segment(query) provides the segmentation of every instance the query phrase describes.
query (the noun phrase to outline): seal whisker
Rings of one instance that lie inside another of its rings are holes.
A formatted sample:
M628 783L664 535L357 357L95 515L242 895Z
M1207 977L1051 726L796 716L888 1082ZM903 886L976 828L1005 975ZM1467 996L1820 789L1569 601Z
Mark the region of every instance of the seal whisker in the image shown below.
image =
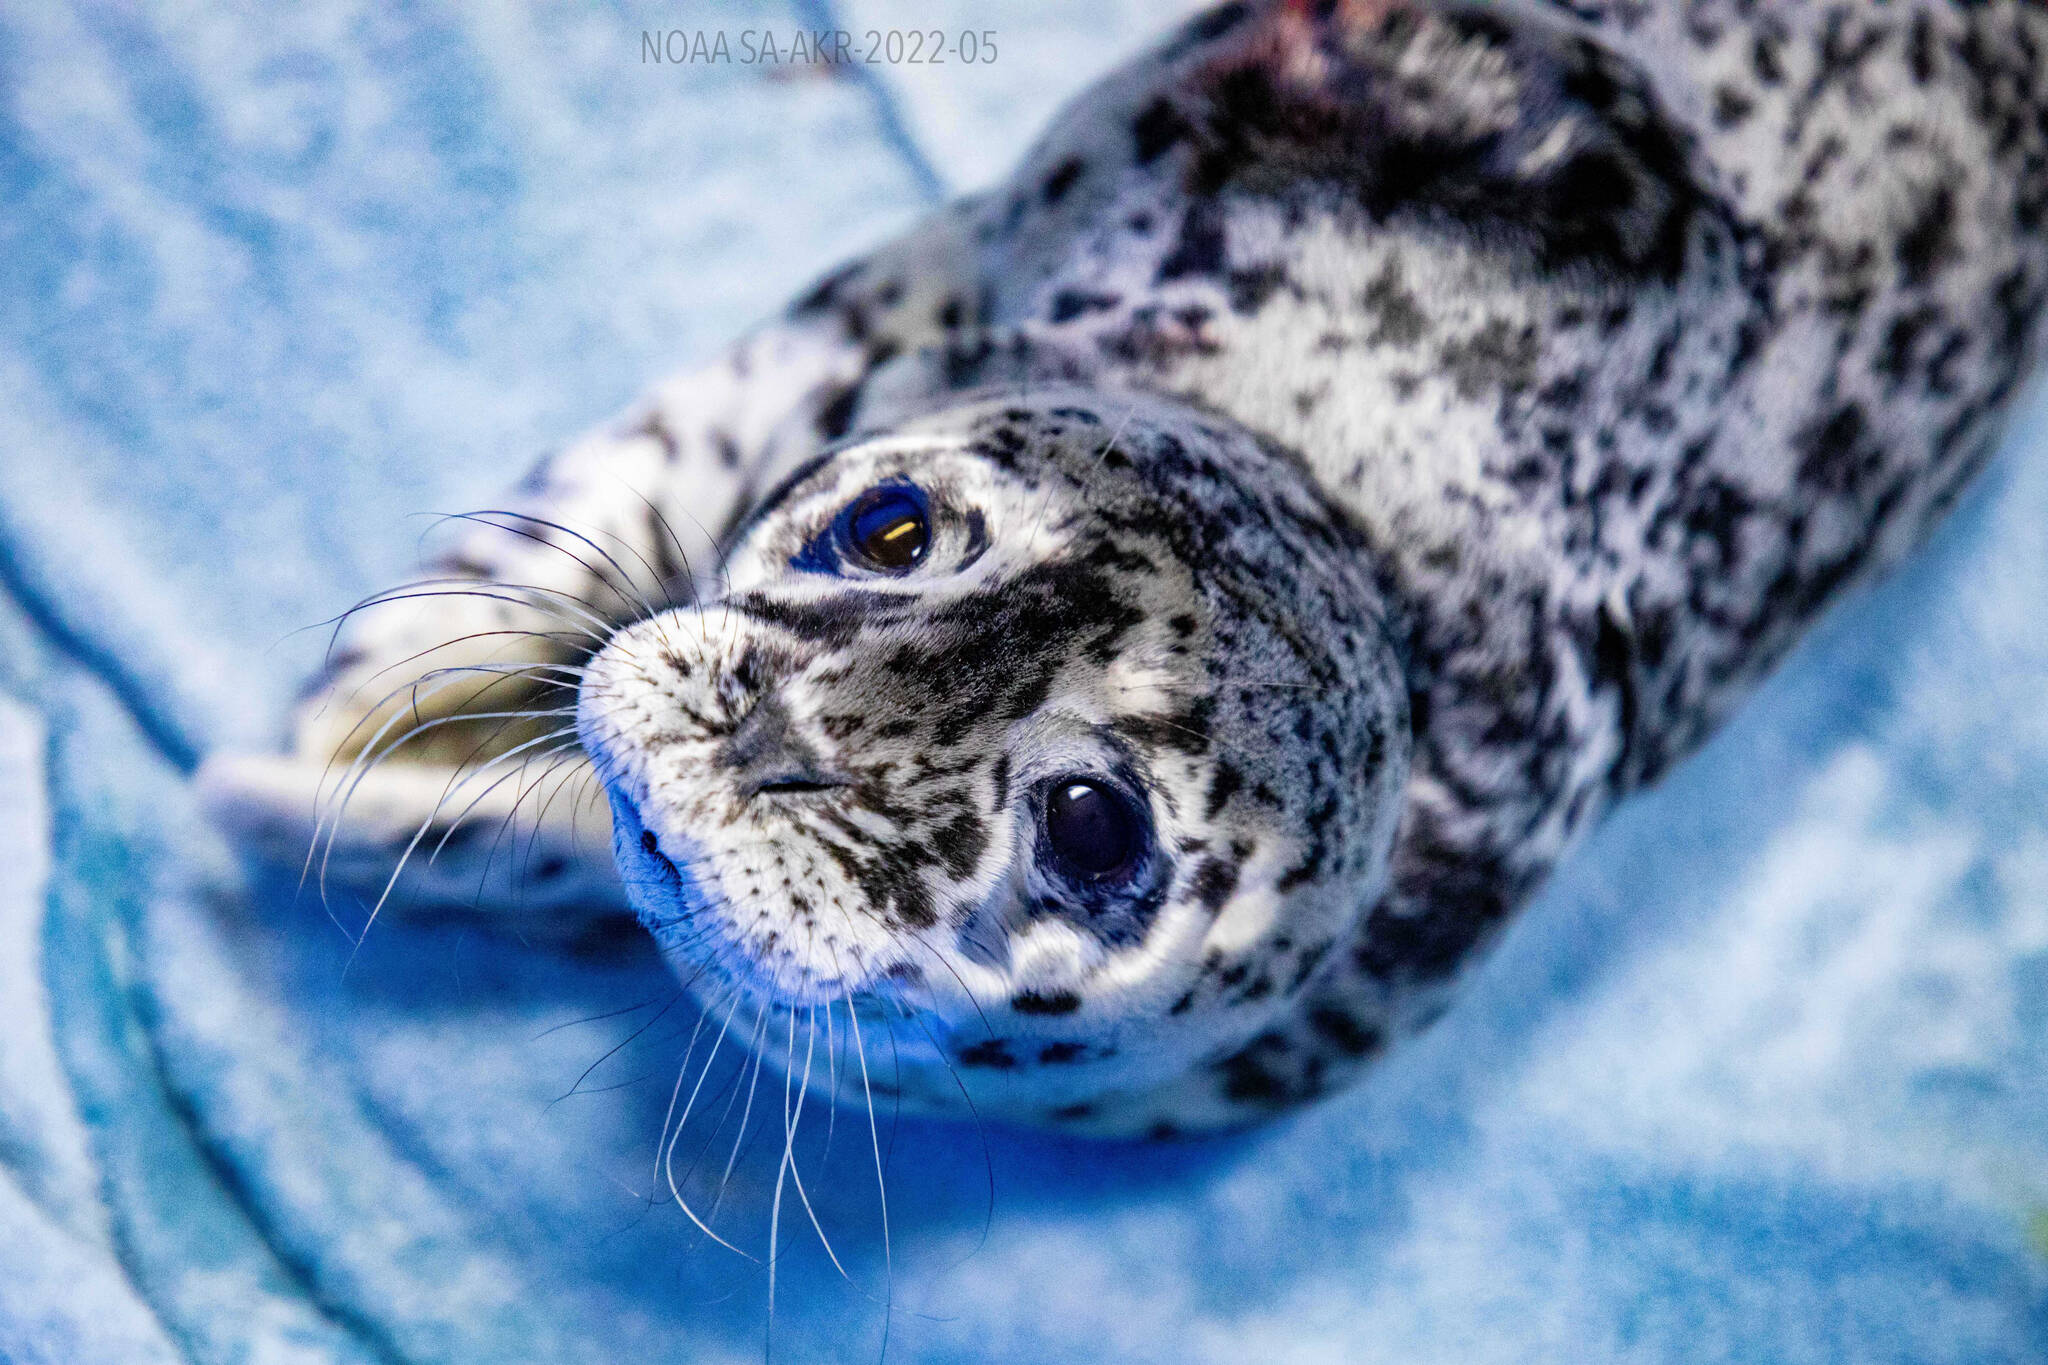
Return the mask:
M479 900L488 881L488 872L507 836L513 841L512 867L524 869L524 875L533 873L533 861L545 828L545 816L553 800L575 775L579 765L586 763L573 728L558 734L559 742L555 747L529 755L518 771L520 787L510 807L502 817L482 860L479 872ZM534 813L533 827L528 834L523 855L517 850L518 837L517 824L522 807L553 779L554 791L541 801ZM543 760L548 763L538 777L527 781L529 764Z
M654 608L625 567L607 550L586 534L556 520L504 508L488 508L473 512L445 514L451 520L467 521L504 531L561 554L585 570L590 578L613 593L631 607L636 601L645 616L655 615ZM547 528L571 537L593 551L617 576L616 580L568 547L519 525L508 525L490 518L500 518Z
M515 517L559 530L576 537L604 558L619 574L631 597L638 600L640 619L654 620L664 641L673 650L674 645L668 634L665 615L680 600L670 593L668 577L630 540L617 532L593 525L589 527L591 533L615 542L645 570L654 584L654 593L662 599L658 608L621 564L591 538L567 525L520 513L495 510L482 515ZM546 547L564 553L630 605L627 592L613 585L609 579L581 557L545 537L506 527ZM668 525L656 507L636 488L615 476L615 481L644 503L664 528ZM677 540L674 547L682 560L684 574L690 574L687 554ZM703 646L700 640L698 660L703 661Z
M683 1117L676 1126L674 1139L669 1141L667 1155L661 1159L661 1166L671 1195L677 1206L700 1231L714 1242L752 1262L759 1264L759 1258L733 1244L713 1230L706 1218L700 1218L683 1194L674 1173L672 1164L674 1145L680 1140L689 1112L687 1105ZM716 1056L716 1044L709 1056L689 1101L693 1105ZM739 1000L736 996L721 1027L718 1040L722 1044L733 1013L738 1009ZM684 1181L688 1179L689 1171L685 1171ZM710 1216L715 1218L715 1205ZM696 1167L693 1160L691 1171Z
M639 1038L663 1018L686 994L686 990L678 992L654 1015L608 1049L596 1059L586 1065L568 1090L548 1102L548 1108L579 1093L583 1082L599 1067Z
M841 996L849 1016L848 1032L853 1040L859 1065L863 1096L869 1129L880 1212L880 1223L884 1255L885 1277L883 1326L878 1360L885 1360L893 1316L893 1256L885 1168L872 1097L872 1089L858 1015L852 996L848 993Z
M329 831L329 851L349 801L372 770L393 757L402 744L424 733L448 724L496 720L499 724L470 753L451 774L448 787L444 788L443 799L452 793L470 760L480 753L508 726L516 721L540 719L550 715L573 715L573 709L562 708L553 710L469 713L420 723L407 730L382 749L366 749L350 770L345 791L337 787L338 802ZM489 759L479 773L503 758L515 756L528 746L524 744ZM539 740L558 739L573 733L572 727L541 736ZM428 821L440 812L438 802Z
M859 1291L859 1287L842 1264L807 1193L801 1174L800 1165L792 1156L790 1163L791 1176L801 1204L834 1269L845 1282ZM817 1026L816 1009L815 1005L808 1007L806 1024L807 1034L804 1075L798 1091L796 1118L800 1121L811 1076L812 1050L816 1043ZM792 1130L792 1145L794 1138L794 1124Z
M751 1113L763 1063L759 1045L767 1020L769 1003L764 999L757 1015L756 1031L748 1046L752 1056L751 1073L741 1111L739 1129L721 1175L717 1194L713 1202L710 1216L715 1217L729 1186L730 1178L749 1130Z
M697 597L695 574L686 548L666 516L655 502L636 486L618 477L617 482L644 505L658 531L654 547L656 555L665 560L672 554L680 563L682 577L689 587L691 601ZM668 575L659 567L649 563L645 555L635 548L633 552L664 589L664 595L671 606L679 603L665 592ZM614 537L632 549L631 543L613 533ZM698 657L702 658L701 638ZM663 639L668 638L664 628Z
M405 847L372 908L343 969L344 978L353 963L376 920L409 863L412 855L428 833L455 786L455 778L451 777L449 786L424 818L412 838ZM486 771L506 756L501 756L488 761L479 772ZM526 718L532 713L510 713L511 717ZM330 837L329 850L331 855L332 841Z
M369 740L359 748L341 778L330 791L326 780L340 751L331 756L315 791L316 821L308 854L308 868L327 816L318 813L321 807L346 791L350 796L368 772L408 741L447 724L493 719L541 718L550 714L573 714L574 708L496 712L463 711L428 723L420 718L418 705L421 685L431 683L425 694L430 697L455 684L468 669L455 667L435 670L393 690L375 704L341 741L342 749L354 742L356 736L388 703L402 693L411 693L413 726L380 751L379 746L395 724L406 717L403 709L386 718ZM474 704L517 674L505 674L485 685L468 699ZM331 853L341 811L347 807L345 795L335 813L335 828L329 831L328 849ZM326 862L323 856L321 885L324 896Z
M344 700L353 701L361 689L399 668L419 661L434 653L463 644L490 638L541 640L557 644L574 639L575 633L567 631L540 631L506 628L470 632L445 639L395 659L384 667L364 676ZM552 659L543 659L521 663L515 660L487 661L457 666L477 669L499 666L538 670L557 669L580 678L583 670L581 665ZM581 645L569 647L581 649Z
M959 1072L922 1018L913 1014L910 1019L917 1025L936 1054L941 1058L971 1117L984 1163L986 1189L984 1226L975 1247L954 1263L954 1267L965 1264L984 1249L992 1232L995 1192L992 1149L980 1113Z
M573 714L573 708L541 712L525 711L461 713L429 722L419 720L416 700L412 710L414 724L390 743L380 748L386 735L407 716L403 709L388 717L352 759L332 789L327 789L325 771L315 791L316 820L300 880L302 890L316 851L320 851L318 886L324 904L327 891L327 871L346 809L364 779L407 742L446 724L496 719L507 725L517 719L537 720L547 715ZM444 676L426 690L430 697L457 680ZM422 823L422 832L439 811L439 801ZM504 681L500 679L486 685L476 695L483 696ZM402 687L389 694L385 701L409 689ZM325 850L321 852L320 840L324 829L326 836ZM416 699L420 684L416 682L410 686ZM334 759L330 758L327 771L331 772Z
M718 1136L729 1121L744 1089L739 1081L748 1073L747 1061L743 1060L720 1086L719 1093L726 1094L726 1104L717 1122L704 1136L678 1184L686 1184L711 1150ZM757 1046L759 1039L759 1019L757 1015L756 1033L747 1045L750 1055ZM744 998L737 992L733 992L735 1011ZM672 1146L680 1141L679 1133Z
M522 756L529 760L558 753L576 745L576 731L573 722L555 727L504 748L492 749L503 739L505 731L519 721L544 719L542 712L520 712L502 716L450 769L445 795L452 796L500 764ZM455 825L459 824L481 799L481 794L464 807L436 847L436 854L446 842ZM529 752L547 745L541 754ZM465 720L477 718L465 715Z
M536 791L553 776L555 780L554 788L541 803L535 813L533 829L528 836L523 866L531 868L549 812L566 791L589 773L590 763L578 740L572 739L533 786ZM575 822L580 816L580 807L572 803L570 810L570 842L573 847L577 831ZM525 792L507 815L508 821L517 815L519 804L525 800Z
M550 1026L533 1035L531 1040L536 1042L556 1032L570 1028L620 1017L651 1007L657 1003L657 998L593 1015L583 1016ZM679 987L677 991L671 993L671 997L681 994L683 988Z
M329 644L329 657L343 627L354 617L375 608L400 602L459 598L500 602L548 615L574 628L579 616L586 624L579 628L601 647L611 626L610 620L581 597L563 590L470 577L451 576L422 578L366 598L323 625L332 624L334 628Z
M522 756L523 751L540 745L553 745L536 753L526 753L519 765L498 776L480 791L448 824L426 860L432 866L452 838L479 804L508 780L522 780L531 763L541 758L559 755L563 750L574 746L574 732L571 728L551 732L493 756L461 781L463 786L483 776L489 768ZM517 800L523 800L528 788L522 788L514 805L500 823L500 834L517 809ZM490 859L488 854L483 862L487 871Z
M710 1016L711 1010L702 1010L681 1063L657 1143L653 1176L655 1181L661 1181L666 1168L671 1189L674 1194L674 1178L671 1165L674 1147L681 1137L702 1087L708 1078L739 1002L736 994L725 1012L702 1068L678 1119L676 1109L697 1043L699 1032Z

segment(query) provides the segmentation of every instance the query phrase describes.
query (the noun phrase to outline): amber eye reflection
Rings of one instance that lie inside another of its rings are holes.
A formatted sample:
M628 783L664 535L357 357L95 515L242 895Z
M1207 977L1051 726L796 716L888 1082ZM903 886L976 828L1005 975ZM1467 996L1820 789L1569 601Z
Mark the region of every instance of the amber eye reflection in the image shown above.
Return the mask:
M925 501L919 490L902 484L874 489L865 494L851 507L846 523L846 539L854 559L870 570L894 573L905 572L921 561L930 546L930 527Z

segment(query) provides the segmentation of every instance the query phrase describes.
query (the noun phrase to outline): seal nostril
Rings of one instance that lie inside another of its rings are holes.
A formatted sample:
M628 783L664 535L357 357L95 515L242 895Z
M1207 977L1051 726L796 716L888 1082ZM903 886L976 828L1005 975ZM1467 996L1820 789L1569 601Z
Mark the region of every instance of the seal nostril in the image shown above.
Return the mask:
M657 854L659 850L659 841L657 835L651 830L643 830L639 840L644 851L650 854Z

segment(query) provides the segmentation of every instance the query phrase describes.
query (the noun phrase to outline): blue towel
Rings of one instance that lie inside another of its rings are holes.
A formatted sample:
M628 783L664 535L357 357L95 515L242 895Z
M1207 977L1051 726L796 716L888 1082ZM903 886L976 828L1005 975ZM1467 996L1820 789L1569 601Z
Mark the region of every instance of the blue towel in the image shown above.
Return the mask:
M1627 805L1530 906L1454 1011L1362 1088L1247 1136L1152 1149L926 1123L808 1104L782 1194L783 1085L755 1086L749 1135L721 1181L740 1115L695 1125L678 1164L722 1248L669 1201L653 1156L696 1020L636 933L394 916L353 945L290 876L243 869L195 811L188 775L206 751L271 743L323 637L301 629L410 571L430 514L484 505L530 461L948 193L994 176L1060 99L1168 18L1137 3L874 5L387 6L331 0L257 9L10 0L0 30L0 1362L873 1360L915 1361L2041 1362L2048 1348L2048 403L2022 410L2005 452L1926 551L1881 588L1844 603L1727 730L1659 789ZM643 33L923 29L992 33L993 63L857 70L646 60ZM712 1072L705 1112L749 1094L731 1040ZM887 1240L873 1166L886 1165Z

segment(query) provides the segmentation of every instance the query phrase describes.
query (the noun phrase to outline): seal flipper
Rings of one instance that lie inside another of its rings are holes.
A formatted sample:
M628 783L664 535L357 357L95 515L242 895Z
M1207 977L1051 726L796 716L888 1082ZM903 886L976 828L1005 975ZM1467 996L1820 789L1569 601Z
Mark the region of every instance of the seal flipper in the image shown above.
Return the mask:
M1374 219L1428 217L1531 252L1544 271L1588 263L1604 274L1674 279L1684 267L1687 222L1702 198L1685 139L1661 110L1640 68L1583 32L1529 6L1417 0L1284 0L1280 3L1224 6L1195 19L1118 84L1137 167L1176 166L1187 194L1199 202L1231 189L1297 200L1310 193L1349 201ZM1032 158L1075 142L1083 106L1078 106Z
M1203 62L1189 85L1208 97L1191 123L1196 188L1229 182L1338 185L1376 219L1395 213L1438 213L1496 237L1528 243L1546 270L1586 261L1610 272L1673 278L1683 268L1686 224L1697 198L1683 146L1637 69L1606 47L1513 6L1348 0L1334 4L1287 3L1268 11L1238 44Z
M575 775L533 784L509 783L451 798L451 769L398 763L370 772L356 785L347 761L328 765L289 755L225 753L208 757L198 774L199 797L216 822L240 847L274 866L304 870L310 888L347 887L351 899L373 903L388 881L392 892L386 912L483 912L496 919L511 914L524 934L549 924L579 933L592 916L624 915L626 906L610 861L609 820L601 789Z

